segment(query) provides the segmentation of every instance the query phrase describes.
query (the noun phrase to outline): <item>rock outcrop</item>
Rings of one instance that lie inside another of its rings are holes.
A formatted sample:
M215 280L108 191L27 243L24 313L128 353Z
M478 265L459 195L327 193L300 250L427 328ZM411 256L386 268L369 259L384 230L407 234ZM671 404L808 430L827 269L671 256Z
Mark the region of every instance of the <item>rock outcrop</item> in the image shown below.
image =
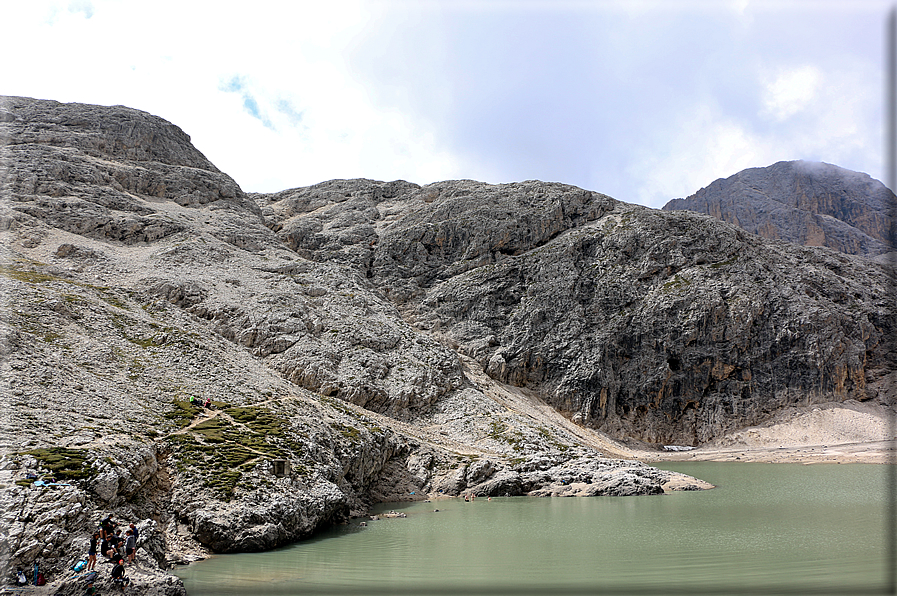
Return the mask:
M58 587L74 591L65 572L86 550L88 532L106 515L141 524L141 563L133 572L138 593L184 593L165 567L216 552L263 550L306 537L320 527L361 513L375 501L418 499L427 494L633 495L707 486L699 481L614 457L626 450L611 438L693 445L769 417L780 408L808 401L876 400L879 379L894 372L893 313L887 297L894 270L859 257L766 241L704 215L649 210L571 186L533 181L501 186L461 180L422 186L400 181L338 180L273 194L248 194L204 158L179 127L137 110L4 97L0 105L0 235L2 425L0 561L5 569L39 560Z
M778 163L767 167L746 169L726 179L719 179L687 198L670 200L662 209L669 211L681 209L705 213L766 238L779 239L807 246L825 246L844 253L874 257L895 252L894 223L895 195L880 182L865 174L818 162L791 161Z
M272 229L267 200L246 194L197 151L178 127L137 110L4 97L0 111L0 232L2 236L0 344L2 395L0 481L0 560L4 571L38 561L58 592L84 591L67 570L86 553L88 535L106 515L141 526L139 565L129 571L133 593L183 595L183 585L165 569L216 552L263 550L306 537L318 528L364 511L373 501L416 499L439 486L447 495L466 489L519 494L555 483L552 471L526 481L515 466L528 458L551 457L559 471L567 461L593 462L580 479L606 494L651 494L661 472L635 462L619 463L594 446L599 437L564 427L566 420L514 411L487 396L443 338L410 325L385 290L371 281L370 242L356 223L321 220L328 234L352 233L335 244L308 245L305 235ZM387 201L414 184L379 184ZM620 467L633 471L626 483L607 488Z

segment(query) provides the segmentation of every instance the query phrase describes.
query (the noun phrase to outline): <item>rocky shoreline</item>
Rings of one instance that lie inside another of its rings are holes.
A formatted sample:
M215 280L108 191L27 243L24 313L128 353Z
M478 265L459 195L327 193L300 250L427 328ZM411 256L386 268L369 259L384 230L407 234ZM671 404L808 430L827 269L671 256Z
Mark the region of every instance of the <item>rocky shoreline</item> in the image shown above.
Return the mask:
M461 494L481 497L529 494L533 496L628 496L663 493L673 490L701 490L713 487L703 481L681 474L660 470L638 462L589 456L582 451L574 458L535 456L515 463L513 469L507 462L496 459L477 460L435 478L426 487L434 492L421 494L419 484L408 477L407 469L386 477L372 502L390 500L402 501L445 498ZM171 566L185 564L222 552L265 550L272 542L259 542L258 525L245 518L250 515L264 520L264 530L287 524L285 516L298 514L288 495L318 509L318 519L308 521L307 537L318 528L367 513L362 503L353 510L326 511L328 495L319 487L307 492L293 488L248 507L242 503L214 501L191 521L168 519L164 515L139 520L138 564L126 567L131 584L127 593L172 596L185 593L179 578L170 574ZM137 509L132 503L103 508L91 483L69 482L24 486L22 480L33 470L42 471L38 463L22 456L2 461L0 503L4 512L4 540L17 561L37 561L50 583L26 593L83 594L85 572L66 571L86 556L88 535L104 511L119 519L132 519ZM112 588L105 557L98 557L99 577L95 585L101 589ZM334 502L345 501L335 486L329 498ZM290 542L292 537L272 544ZM315 514L304 511L310 519Z

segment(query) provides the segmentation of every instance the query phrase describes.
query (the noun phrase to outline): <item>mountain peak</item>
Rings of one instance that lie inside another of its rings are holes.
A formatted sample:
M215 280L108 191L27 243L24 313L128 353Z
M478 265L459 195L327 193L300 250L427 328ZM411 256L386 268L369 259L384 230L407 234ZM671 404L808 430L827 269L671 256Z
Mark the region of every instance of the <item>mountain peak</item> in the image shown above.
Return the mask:
M750 168L724 179L719 179L685 199L673 199L662 208L667 211L683 209L708 214L763 237L782 240L808 246L824 246L849 254L875 257L893 251L891 208L896 197L885 185L866 174L822 162L800 161L782 161L766 167Z

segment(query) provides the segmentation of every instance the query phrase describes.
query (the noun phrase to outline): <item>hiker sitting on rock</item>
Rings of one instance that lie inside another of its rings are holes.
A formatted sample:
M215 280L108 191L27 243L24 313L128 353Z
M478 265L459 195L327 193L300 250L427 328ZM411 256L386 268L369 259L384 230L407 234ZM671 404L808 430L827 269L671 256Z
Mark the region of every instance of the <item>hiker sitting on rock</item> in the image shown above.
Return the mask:
M122 592L129 583L129 579L125 577L125 570L122 558L118 558L112 570L111 575L114 584L121 587Z
M117 529L116 533L109 537L107 541L107 550L103 551L105 556L110 559L115 559L121 556L120 554L123 550L121 535L121 531Z

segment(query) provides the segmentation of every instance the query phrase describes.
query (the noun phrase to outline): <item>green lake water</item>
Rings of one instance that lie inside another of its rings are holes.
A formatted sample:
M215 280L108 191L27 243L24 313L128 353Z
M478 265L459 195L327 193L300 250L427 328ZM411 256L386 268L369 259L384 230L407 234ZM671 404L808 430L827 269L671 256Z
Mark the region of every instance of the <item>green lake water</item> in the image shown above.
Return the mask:
M818 465L699 462L662 465L715 483L714 490L639 497L541 498L520 497L480 499L467 503L457 498L381 507L406 512L407 518L370 521L362 528L359 520L321 532L311 539L272 552L217 556L177 570L191 596L291 594L693 594L794 594L815 593L838 594L885 593L893 572L891 540L892 466L866 464Z

